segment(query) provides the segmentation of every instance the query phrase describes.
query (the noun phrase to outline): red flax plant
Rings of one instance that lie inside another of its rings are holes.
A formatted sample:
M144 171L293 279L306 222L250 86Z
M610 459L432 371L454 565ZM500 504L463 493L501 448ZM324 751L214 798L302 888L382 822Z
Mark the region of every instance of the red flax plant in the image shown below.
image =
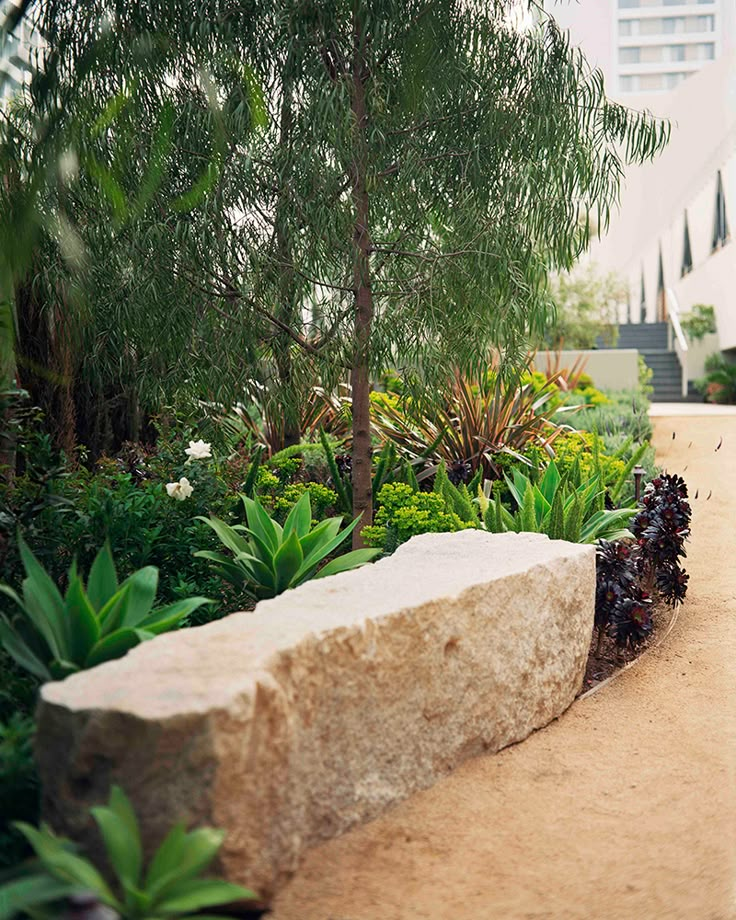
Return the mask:
M521 459L521 454L533 444L551 454L551 446L557 436L568 427L552 421L552 416L559 411L559 389L555 378L549 379L541 388L523 375L510 378L501 373L497 363L490 367L480 366L467 373L455 369L438 397L426 402L387 396L372 400L372 420L374 431L381 441L393 440L401 454L416 465L417 459L425 459L428 468L443 463L452 470L463 467L470 479L480 467L485 478L498 478L500 471L495 458L499 454L508 454Z

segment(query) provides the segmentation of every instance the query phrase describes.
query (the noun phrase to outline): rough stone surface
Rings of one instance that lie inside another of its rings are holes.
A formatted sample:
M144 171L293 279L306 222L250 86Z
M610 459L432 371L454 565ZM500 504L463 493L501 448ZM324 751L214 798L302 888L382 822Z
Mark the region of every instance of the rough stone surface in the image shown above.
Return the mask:
M258 605L256 612L235 614L203 627L162 636L135 649L124 658L42 688L37 745L47 819L60 830L91 841L86 809L105 798L111 782L122 785L142 814L144 836L150 849L174 821L219 826L228 831L219 870L268 896L290 876L306 848L378 815L388 806L429 785L469 757L517 742L561 714L575 698L583 677L593 618L595 572L594 549L530 534L493 535L478 531L419 536L376 565L311 583Z

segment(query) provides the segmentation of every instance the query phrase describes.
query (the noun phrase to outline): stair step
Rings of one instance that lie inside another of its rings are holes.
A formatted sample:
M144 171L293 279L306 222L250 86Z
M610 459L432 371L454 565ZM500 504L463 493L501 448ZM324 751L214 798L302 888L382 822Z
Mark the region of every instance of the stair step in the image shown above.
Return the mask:
M617 348L635 348L640 351L655 350L666 350L668 342L668 323L629 323L618 326L618 333Z

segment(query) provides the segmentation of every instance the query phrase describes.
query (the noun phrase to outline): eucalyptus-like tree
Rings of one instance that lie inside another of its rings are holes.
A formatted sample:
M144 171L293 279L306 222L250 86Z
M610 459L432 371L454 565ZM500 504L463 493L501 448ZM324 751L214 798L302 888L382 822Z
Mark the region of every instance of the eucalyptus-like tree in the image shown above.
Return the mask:
M540 10L536 25L523 31L514 25L508 0L255 0L235 5L218 1L47 0L38 13L51 50L43 78L58 106L90 105L106 112L80 162L116 209L129 267L145 292L124 300L135 317L151 302L159 319L174 278L189 285L184 337L192 348L199 332L211 336L213 352L236 339L267 352L277 370L288 415L294 401L293 378L307 366L329 381L345 373L353 386L353 509L367 524L372 516L369 400L372 374L391 363L420 359L425 374L470 360L493 345L518 357L529 334L540 335L548 318L547 271L570 266L588 243L591 210L602 228L616 202L625 162L653 157L667 140L667 126L607 100L603 80ZM114 157L124 108L137 114L139 162ZM134 182L141 183L149 159L157 172L139 208L121 210ZM253 371L230 363L219 393L224 400ZM165 144L153 144L165 116L171 122ZM169 143L176 156L162 156Z

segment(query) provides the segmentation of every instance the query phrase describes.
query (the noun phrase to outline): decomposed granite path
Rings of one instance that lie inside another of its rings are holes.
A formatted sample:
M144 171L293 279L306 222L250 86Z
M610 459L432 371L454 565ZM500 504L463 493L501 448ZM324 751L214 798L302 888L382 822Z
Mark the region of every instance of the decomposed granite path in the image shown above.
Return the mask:
M416 795L375 821L310 851L295 878L276 900L272 920L540 920L736 920L736 417L656 418L654 431L659 460L669 471L683 472L694 498L693 537L689 547L690 595L666 641L598 692L576 703L562 718L515 747L470 761L427 791Z

